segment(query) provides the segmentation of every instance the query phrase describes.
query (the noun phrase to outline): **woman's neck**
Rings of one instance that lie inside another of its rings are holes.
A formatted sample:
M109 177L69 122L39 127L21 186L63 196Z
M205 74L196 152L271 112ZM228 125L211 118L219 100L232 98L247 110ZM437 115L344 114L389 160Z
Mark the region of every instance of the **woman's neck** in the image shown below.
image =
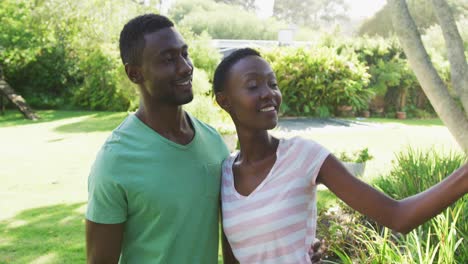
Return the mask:
M237 131L240 145L240 153L238 159L240 161L243 163L251 163L263 160L270 157L275 154L279 143L278 139L272 136L266 131L257 132L251 133L241 132Z

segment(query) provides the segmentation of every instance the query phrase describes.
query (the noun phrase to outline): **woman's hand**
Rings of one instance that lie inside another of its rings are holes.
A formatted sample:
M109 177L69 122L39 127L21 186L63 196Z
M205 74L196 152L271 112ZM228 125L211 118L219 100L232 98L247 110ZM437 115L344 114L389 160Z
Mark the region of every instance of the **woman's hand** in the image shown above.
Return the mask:
M312 245L309 251L309 255L313 264L318 264L322 263L322 259L325 254L327 250L325 240L321 240L316 239Z

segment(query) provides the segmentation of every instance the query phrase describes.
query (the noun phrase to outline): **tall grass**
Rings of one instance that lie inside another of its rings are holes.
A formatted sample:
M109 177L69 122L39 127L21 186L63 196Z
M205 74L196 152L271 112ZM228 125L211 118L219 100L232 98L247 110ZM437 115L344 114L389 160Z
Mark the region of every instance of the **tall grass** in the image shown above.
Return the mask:
M409 148L407 151L399 153L393 168L387 176L381 177L375 181L375 185L394 198L399 199L410 196L425 190L439 182L456 169L468 161L468 157L461 153L452 152L447 154L440 154L434 149L425 152ZM468 244L466 240L458 242L449 239L468 238L468 198L464 197L444 212L433 219L424 225L421 231L427 234L431 225L436 233L436 240L432 239L432 243L441 243L439 251L438 263L468 263Z
M330 226L339 226L346 229L350 236L344 239L336 236L331 239L340 238L342 243L333 243L330 249L334 256L339 262L327 261L329 263L387 263L432 264L468 263L468 223L467 219L468 207L468 197L464 197L425 224L405 235L394 233L365 218L354 217L358 220L351 224L335 223ZM424 152L413 149L398 154L390 174L379 178L373 183L379 188L396 199L401 199L418 193L436 184L467 161L467 156L453 152L445 155L438 154L434 149Z
M451 152L447 154L440 154L434 149L427 151L422 151L409 148L406 150L396 155L396 160L389 174L385 176L376 179L374 184L386 193L396 199L401 199L418 193L425 190L439 182L463 164L468 161L468 157L461 153Z

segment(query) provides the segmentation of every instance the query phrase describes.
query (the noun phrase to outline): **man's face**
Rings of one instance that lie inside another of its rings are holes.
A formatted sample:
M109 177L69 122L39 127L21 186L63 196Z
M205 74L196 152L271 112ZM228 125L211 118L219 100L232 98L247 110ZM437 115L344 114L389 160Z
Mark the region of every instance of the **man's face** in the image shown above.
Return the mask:
M188 48L182 36L172 27L163 29L144 35L145 43L141 68L143 80L143 88L150 97L152 102L156 101L158 104L181 105L188 103L193 100L192 83L193 66L188 54Z

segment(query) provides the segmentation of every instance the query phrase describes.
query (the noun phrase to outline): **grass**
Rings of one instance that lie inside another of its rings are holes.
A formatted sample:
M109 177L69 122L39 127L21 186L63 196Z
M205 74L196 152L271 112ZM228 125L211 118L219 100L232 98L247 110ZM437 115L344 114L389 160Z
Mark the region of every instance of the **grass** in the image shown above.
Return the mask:
M360 118L362 119L356 118L350 118L346 120L355 121L357 121L367 123L395 123L413 126L444 126L443 122L438 118L420 119L405 119L401 120L386 118L364 118L366 119Z
M87 194L87 176L91 165L99 148L112 130L123 120L127 113L104 112L40 111L41 120L35 122L26 120L17 111L7 111L5 115L0 117L0 155L1 159L0 212L0 263L84 263L84 238L83 215ZM391 123L360 130L333 130L319 129L297 134L304 137L313 139L333 151L351 151L368 147L374 159L368 162L364 179L369 180L389 170L394 154L410 145L415 148L435 148L439 151L459 150L449 131L436 120L410 121L395 121ZM333 204L335 197L329 191L321 190L318 194L318 208L326 208ZM289 137L293 134L284 135L281 131L273 131L276 135ZM382 124L376 119L370 119L371 124Z
M84 222L83 215L85 203L74 203L35 208L26 210L18 214L14 217L0 222L0 263L85 263L84 238Z

